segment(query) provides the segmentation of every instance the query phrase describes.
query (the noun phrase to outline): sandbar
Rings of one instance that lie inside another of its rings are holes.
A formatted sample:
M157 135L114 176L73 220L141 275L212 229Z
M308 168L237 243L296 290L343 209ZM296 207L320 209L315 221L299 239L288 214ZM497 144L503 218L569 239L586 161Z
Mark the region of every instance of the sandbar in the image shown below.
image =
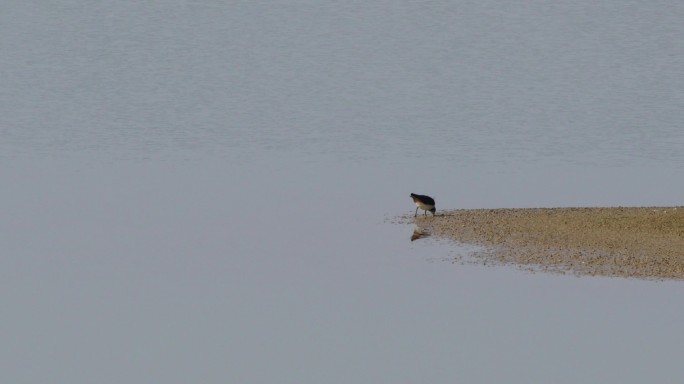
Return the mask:
M483 263L513 264L537 269L586 275L620 276L647 279L684 279L684 206L672 207L603 207L460 209L438 212L438 216L405 216L407 221L416 223L419 232L453 240L459 243L479 245L483 249L470 256Z

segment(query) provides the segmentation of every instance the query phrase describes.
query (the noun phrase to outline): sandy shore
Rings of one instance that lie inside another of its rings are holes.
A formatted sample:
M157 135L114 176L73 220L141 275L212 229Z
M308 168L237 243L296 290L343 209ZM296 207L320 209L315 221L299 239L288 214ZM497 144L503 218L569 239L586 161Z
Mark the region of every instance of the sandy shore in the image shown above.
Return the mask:
M485 250L472 256L483 262L509 263L562 272L567 271L580 274L634 277L656 279L684 279L684 207L610 207L606 208L546 208L524 209L481 209L442 211L435 217L405 217L410 221L414 221L420 230L433 236L451 239L457 242L482 245Z

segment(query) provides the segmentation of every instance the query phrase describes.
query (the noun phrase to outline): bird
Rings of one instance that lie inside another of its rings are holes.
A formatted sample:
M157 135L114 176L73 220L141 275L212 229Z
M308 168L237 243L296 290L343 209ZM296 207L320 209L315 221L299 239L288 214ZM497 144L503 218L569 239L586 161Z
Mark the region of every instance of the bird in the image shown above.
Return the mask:
M431 211L434 217L436 210L435 206L435 202L433 198L429 196L411 193L410 196L413 200L417 207L414 216L416 218L418 209L424 210L424 215L427 215L427 211Z

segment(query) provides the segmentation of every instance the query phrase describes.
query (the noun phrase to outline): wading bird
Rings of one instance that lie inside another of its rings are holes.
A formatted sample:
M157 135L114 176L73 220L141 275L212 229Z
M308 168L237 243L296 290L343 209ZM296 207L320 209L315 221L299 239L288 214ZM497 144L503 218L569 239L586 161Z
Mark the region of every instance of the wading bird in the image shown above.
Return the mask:
M410 195L417 207L414 216L416 218L418 209L424 210L424 215L426 215L428 210L432 213L434 217L436 210L435 206L435 202L433 198L425 195L419 195L412 193Z

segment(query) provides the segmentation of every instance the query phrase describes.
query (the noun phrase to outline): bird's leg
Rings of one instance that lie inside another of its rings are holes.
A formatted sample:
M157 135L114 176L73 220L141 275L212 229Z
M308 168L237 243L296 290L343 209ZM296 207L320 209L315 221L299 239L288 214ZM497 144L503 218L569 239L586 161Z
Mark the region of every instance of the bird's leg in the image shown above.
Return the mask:
M415 212L414 217L418 216L417 215L418 207L417 207Z

